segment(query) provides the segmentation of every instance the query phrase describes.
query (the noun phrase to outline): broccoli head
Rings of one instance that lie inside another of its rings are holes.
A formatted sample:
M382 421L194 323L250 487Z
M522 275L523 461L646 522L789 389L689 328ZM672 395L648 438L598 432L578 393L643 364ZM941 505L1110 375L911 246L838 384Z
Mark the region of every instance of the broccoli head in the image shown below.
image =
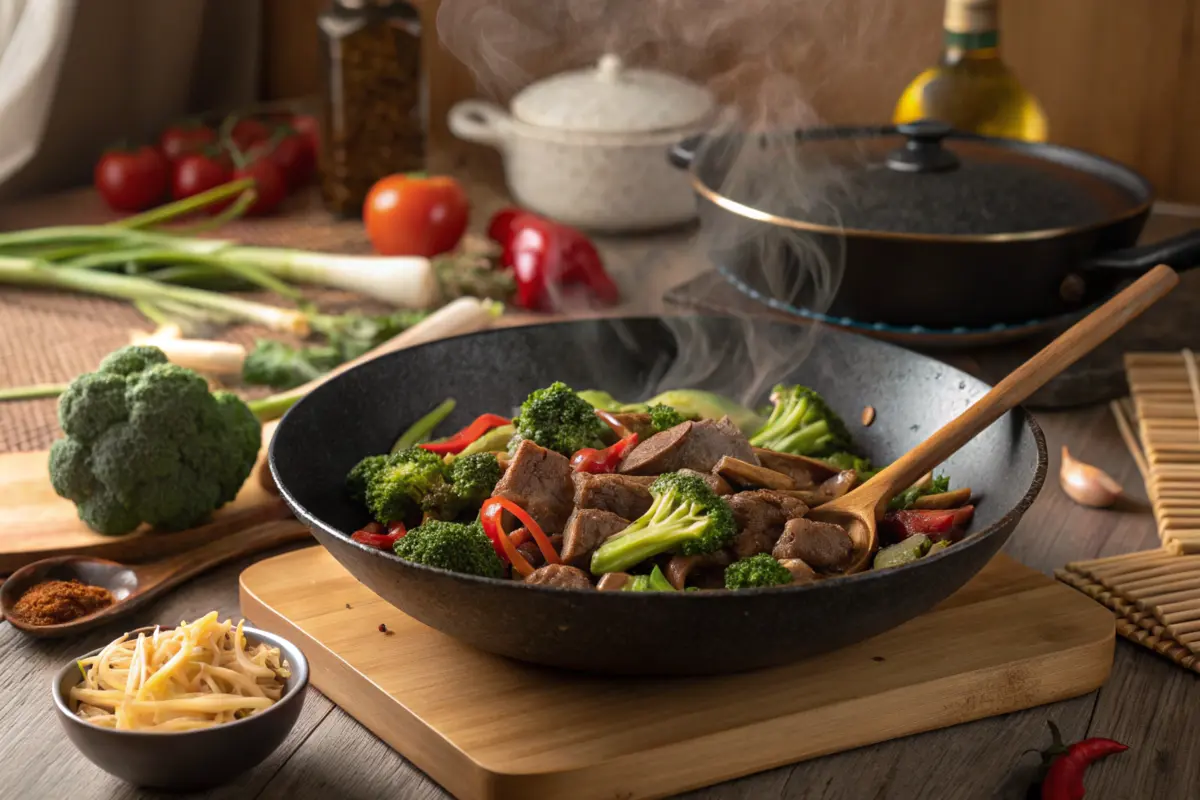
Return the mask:
M853 449L850 435L845 424L818 393L806 387L777 385L771 395L773 410L763 427L750 438L751 444L780 452L812 457L817 457Z
M528 439L543 447L569 456L582 448L604 448L604 438L610 430L595 414L593 407L563 382L555 382L549 387L533 391L521 406L518 417L513 421L516 427L515 440Z
M732 590L767 587L786 585L792 583L792 574L768 553L760 553L735 562L727 567L724 574L725 588Z
M503 576L504 566L478 521L468 524L431 520L410 531L395 543L394 551L397 556L408 561L450 571L485 577L498 578Z
M449 482L442 484L426 495L422 502L422 508L439 519L452 520L469 510L478 511L483 502L490 497L495 486L502 476L502 470L494 453L478 453L456 458L449 468Z
M731 543L736 534L736 527L731 510L724 500L715 494L702 477L677 473L668 473L657 478L649 488L653 500L650 509L621 532L610 538L594 552L591 562L591 571L596 574L624 571L645 560L661 553L670 552L685 555L700 555L716 551Z
M388 455L376 455L365 457L352 468L346 479L346 487L352 499L360 503L365 503L367 486L370 481L386 464L388 460Z
M439 490L446 482L447 468L440 456L418 446L385 457L384 463L373 471L366 483L365 499L367 506L376 520L385 523L410 519L420 510L425 497L431 492Z
M651 424L656 432L664 431L683 423L685 419L680 413L673 408L665 405L658 404L648 407L648 413L650 414Z
M212 512L233 499L253 468L261 443L261 425L246 404L229 392L210 392L204 379L190 370L170 364L159 348L133 345L113 353L102 361L96 372L78 376L59 399L59 422L66 436L52 445L49 463L51 483L57 493L75 503L81 519L95 531L110 535L125 534L144 523L167 529L183 529L204 521Z

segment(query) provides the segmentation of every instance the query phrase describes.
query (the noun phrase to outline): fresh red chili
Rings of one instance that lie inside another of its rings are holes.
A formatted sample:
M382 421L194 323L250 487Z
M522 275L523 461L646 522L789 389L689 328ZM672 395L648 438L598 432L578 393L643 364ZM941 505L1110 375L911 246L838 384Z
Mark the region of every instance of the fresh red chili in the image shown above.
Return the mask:
M502 245L501 265L512 270L516 285L515 305L530 310L556 310L562 297L571 288L582 287L593 301L601 305L611 305L619 301L619 290L605 270L599 253L592 242L578 230L527 212L514 213L508 208L496 214L489 226L489 234Z
M571 460L571 465L576 472L586 472L596 474L605 474L615 472L626 452L638 443L638 436L635 432L630 434L609 447L599 450L591 448L584 448L574 454Z
M502 416L488 413L478 417L466 427L451 436L440 442L421 444L420 447L434 453L443 454L455 454L459 453L490 430L501 426L510 424L511 420Z
M1053 722L1049 722L1053 739L1052 747L1043 752L1043 763L1050 763L1041 787L1041 800L1082 800L1085 795L1083 779L1087 767L1096 760L1127 750L1127 745L1108 738L1095 737L1082 740L1068 746L1064 746L1059 730Z
M381 550L391 550L397 541L407 533L404 523L397 521L389 522L385 532L384 527L377 522L373 522L351 535L352 540Z

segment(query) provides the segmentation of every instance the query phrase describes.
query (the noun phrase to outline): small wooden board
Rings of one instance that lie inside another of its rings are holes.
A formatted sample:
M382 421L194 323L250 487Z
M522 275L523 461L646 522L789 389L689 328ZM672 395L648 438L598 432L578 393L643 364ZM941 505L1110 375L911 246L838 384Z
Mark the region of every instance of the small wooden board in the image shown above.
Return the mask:
M314 686L462 800L658 798L804 759L1085 694L1101 685L1111 671L1115 620L1101 604L1001 555L963 589L928 614L868 642L788 666L739 675L710 678L639 680L578 675L525 665L474 650L411 619L355 581L323 548L315 547L267 559L243 571L240 584L241 612L256 624L291 639L307 654Z
M39 559L65 554L86 555L127 562L152 560L193 549L210 541L267 521L286 518L290 513L280 498L265 489L257 479L257 466L235 500L215 513L212 522L186 531L170 532L151 532L147 526L125 536L105 536L92 531L79 519L74 504L56 494L48 481L48 451L0 453L0 574L6 574ZM264 424L259 463L263 462L276 423Z

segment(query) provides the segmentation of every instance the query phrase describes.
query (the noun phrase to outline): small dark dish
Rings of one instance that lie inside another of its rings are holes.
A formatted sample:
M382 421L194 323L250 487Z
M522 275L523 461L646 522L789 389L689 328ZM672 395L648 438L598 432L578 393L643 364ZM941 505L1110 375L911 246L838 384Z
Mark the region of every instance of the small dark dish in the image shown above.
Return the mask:
M1090 153L1056 145L992 138L957 132L938 122L921 122L898 126L818 128L763 138L744 133L688 139L668 154L675 165L689 171L712 261L742 289L767 298L781 311L794 307L870 325L948 330L1026 325L1078 311L1109 296L1122 281L1132 280L1162 262L1180 271L1200 265L1200 228L1152 245L1135 247L1155 197L1149 181L1131 169ZM817 246L831 263L845 263L843 278L830 307L810 293L815 282L799 280L802 270L790 248L783 248L780 269L762 250L785 232Z
M244 719L203 730L172 733L122 731L99 727L79 718L70 707L69 690L80 683L80 672L75 659L64 666L53 679L51 689L60 720L69 738L90 761L110 774L139 787L172 791L197 791L226 783L262 762L282 743L296 723L303 704L309 676L308 662L300 650L285 639L264 631L247 627L243 629L248 643L264 643L279 648L291 671L284 694L277 703ZM100 653L101 647L80 657L85 658Z
M446 340L384 356L345 373L315 390L285 415L270 446L270 468L285 500L335 558L372 591L419 621L484 650L535 663L594 672L636 674L718 674L780 664L863 640L908 621L949 596L981 569L1001 547L1042 486L1046 467L1045 443L1037 425L1024 411L1011 411L952 458L945 469L981 495L971 533L960 544L908 566L800 586L758 590L662 594L561 590L451 573L416 565L352 541L349 534L367 522L366 512L345 493L344 475L364 455L387 451L401 430L448 396L459 402L445 429L454 429L481 413L513 408L532 390L559 379L576 388L601 388L624 400L649 396L655 388L680 387L677 332L704 329L711 348L680 361L703 361L705 380L689 384L726 392L748 380L750 361L739 322L724 318L627 318L504 329ZM854 424L854 434L869 455L882 462L904 453L987 391L986 385L937 361L887 344L839 331L824 331L811 356L778 379L811 385L852 418L868 403L876 408L876 422L866 429ZM800 334L792 325L758 324L756 335L791 341Z

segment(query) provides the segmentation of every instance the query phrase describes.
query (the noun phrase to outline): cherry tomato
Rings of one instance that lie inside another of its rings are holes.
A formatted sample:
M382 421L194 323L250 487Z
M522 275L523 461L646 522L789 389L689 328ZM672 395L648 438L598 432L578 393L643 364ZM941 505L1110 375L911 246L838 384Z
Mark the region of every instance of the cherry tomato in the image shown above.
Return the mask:
M199 153L185 156L175 165L172 183L172 197L177 200L192 196L229 182L233 178L232 167L227 158L206 153ZM212 213L228 204L216 204L220 207L209 206L207 210Z
M159 142L159 148L168 159L173 162L177 161L186 155L198 152L216 141L216 132L211 128L203 125L192 123L184 123L168 127L161 136Z
M110 150L103 155L96 165L94 172L94 185L111 209L121 211L140 211L151 207L162 199L167 189L170 175L170 166L164 155L153 147L144 146L131 150Z
M250 150L254 145L267 141L270 137L270 130L266 124L259 120L252 118L241 118L236 121L230 133L230 137L237 148L244 152Z
M398 174L381 179L369 191L364 206L364 221L368 235L376 252L382 255L418 255L429 257L453 250L462 237L468 224L469 205L466 193L454 178L442 176L414 177Z
M315 168L315 152L310 148L308 140L295 130L289 130L275 144L269 156L284 174L289 192L306 185L311 179Z
M233 178L252 178L255 182L256 199L246 212L247 216L263 216L274 212L287 196L287 184L285 175L278 165L268 157L261 155L252 160L245 166L239 168L234 171Z
M291 127L295 130L306 140L315 160L319 151L320 135L320 122L314 115L293 115L290 121Z

